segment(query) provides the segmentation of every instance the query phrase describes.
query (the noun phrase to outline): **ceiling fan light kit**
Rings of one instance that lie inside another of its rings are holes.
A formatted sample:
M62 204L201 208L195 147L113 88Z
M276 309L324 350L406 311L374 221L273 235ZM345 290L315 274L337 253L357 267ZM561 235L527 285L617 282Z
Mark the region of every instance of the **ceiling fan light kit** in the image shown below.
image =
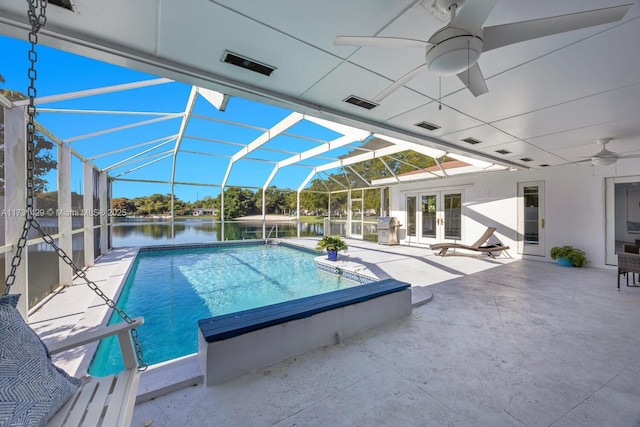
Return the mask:
M428 70L438 75L456 75L468 69L477 62L482 52L483 42L479 37L469 34L464 30L453 27L446 27L433 35L429 42L434 45L427 50L425 58Z
M617 158L609 158L593 157L592 160L592 165L595 166L599 167L604 166L608 166L613 164L616 163Z

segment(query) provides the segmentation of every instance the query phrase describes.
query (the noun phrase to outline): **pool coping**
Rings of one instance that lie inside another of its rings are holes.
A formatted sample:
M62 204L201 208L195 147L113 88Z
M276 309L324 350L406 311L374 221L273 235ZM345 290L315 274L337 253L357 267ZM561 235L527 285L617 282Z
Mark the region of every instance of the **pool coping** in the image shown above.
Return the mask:
M251 240L161 245L152 245L140 247L115 248L98 258L95 265L88 269L91 270L112 262L116 264L114 268L99 279L93 279L100 282L100 287L107 296L116 302L123 289L134 262L139 253L158 251L218 247L241 246L279 245L292 248L316 255L315 264L326 271L331 270L336 274L355 273L361 280L376 281L380 280L362 264L348 260L328 261L321 252L301 245L276 239ZM152 365L141 375L141 384L138 393L138 403L202 382L203 374L196 365L197 352L179 358ZM82 350L73 353L57 355L54 361L71 375L78 377L86 375L99 343L86 345ZM71 335L83 330L106 326L113 312L97 295L75 325L66 334ZM76 279L73 286L85 285L84 281ZM434 295L430 294L427 298L423 299L423 303L430 301ZM171 372L171 381L166 380L167 372ZM102 280L108 283L107 289L103 289ZM121 252L125 252L119 259L114 259ZM60 340L60 335L48 340ZM413 302L413 307L418 306Z

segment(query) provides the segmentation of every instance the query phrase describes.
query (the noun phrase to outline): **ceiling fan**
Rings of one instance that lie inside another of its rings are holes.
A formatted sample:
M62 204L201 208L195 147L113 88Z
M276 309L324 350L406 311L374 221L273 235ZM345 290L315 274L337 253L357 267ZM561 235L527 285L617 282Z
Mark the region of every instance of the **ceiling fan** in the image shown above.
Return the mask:
M617 160L621 159L632 158L640 158L640 154L630 155L620 155L608 150L605 145L610 142L614 138L604 138L596 140L596 143L602 146L601 150L590 158L591 164L594 166L608 166L614 164Z
M482 53L497 48L541 37L621 20L633 4L629 4L545 18L486 27L482 26L499 0L434 0L434 6L443 12L450 14L450 23L433 34L427 41L407 38L356 36L337 36L334 45L367 47L398 48L415 47L426 49L425 63L407 73L375 97L373 101L378 103L425 69L438 75L457 75L475 97L489 92L477 61Z

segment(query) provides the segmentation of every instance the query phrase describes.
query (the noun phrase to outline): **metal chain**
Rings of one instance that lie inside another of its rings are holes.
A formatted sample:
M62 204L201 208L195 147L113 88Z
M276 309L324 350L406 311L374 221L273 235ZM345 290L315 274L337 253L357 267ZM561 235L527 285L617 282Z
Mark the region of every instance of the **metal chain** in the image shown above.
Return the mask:
M88 278L85 271L78 267L62 248L56 244L54 238L45 231L43 229L36 219L32 217L31 224L32 228L38 230L42 239L54 249L57 254L72 270L75 275L84 280L88 287L96 293L99 297L103 299L107 306L114 310L121 318L129 324L134 323L134 320L124 311L117 306L115 302L104 293L97 285L97 284ZM138 369L142 371L146 370L148 366L144 361L142 348L139 342L137 330L135 328L130 331L134 346L138 363Z
M26 189L26 206L25 219L21 236L18 241L15 254L12 259L10 271L6 279L4 295L8 295L13 284L15 283L17 267L20 265L23 251L26 246L28 234L33 217L34 181L35 159L34 161L35 121L36 109L35 104L35 100L37 93L35 85L37 77L36 64L38 57L37 58L36 46L38 42L38 33L46 22L46 18L45 13L47 4L47 0L40 0L38 8L38 0L27 0L28 4L28 20L31 26L31 30L29 34L29 41L31 44L28 56L30 63L30 67L28 71L29 83L27 94L29 98L29 103L27 107L28 122L27 125L26 164L27 168Z
M27 108L28 121L27 126L27 185L26 215L22 233L17 245L16 252L12 260L10 272L6 280L5 296L8 293L16 278L16 271L21 261L23 252L27 242L28 233L31 228L36 229L43 240L53 248L58 256L72 269L75 276L84 280L89 287L93 291L128 324L133 324L134 320L100 289L95 282L89 279L84 271L76 265L63 249L56 244L54 238L43 229L34 216L34 195L35 191L34 184L35 158L35 118L36 114L35 99L37 94L35 84L37 77L36 65L37 59L36 47L38 40L37 34L46 22L45 12L48 0L27 0L29 8L28 16L31 27L29 38L31 45L29 53L30 67L28 73L30 84L28 90L29 104ZM138 365L138 370L143 371L149 366L144 361L142 348L140 344L137 329L133 328L130 332L134 346ZM38 3L40 14L36 13Z

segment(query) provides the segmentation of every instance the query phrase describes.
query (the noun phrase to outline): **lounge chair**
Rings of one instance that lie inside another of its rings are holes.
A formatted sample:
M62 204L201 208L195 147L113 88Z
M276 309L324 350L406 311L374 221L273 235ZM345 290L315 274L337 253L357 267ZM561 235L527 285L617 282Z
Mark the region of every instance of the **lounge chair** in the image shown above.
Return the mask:
M485 253L495 259L494 252L501 252L510 248L507 246L503 246L499 244L495 245L489 245L483 246L484 243L492 236L496 229L495 227L488 227L484 234L474 243L471 245L466 245L459 243L441 243L430 245L431 250L439 250L438 255L445 256L449 249L463 249L472 251Z

